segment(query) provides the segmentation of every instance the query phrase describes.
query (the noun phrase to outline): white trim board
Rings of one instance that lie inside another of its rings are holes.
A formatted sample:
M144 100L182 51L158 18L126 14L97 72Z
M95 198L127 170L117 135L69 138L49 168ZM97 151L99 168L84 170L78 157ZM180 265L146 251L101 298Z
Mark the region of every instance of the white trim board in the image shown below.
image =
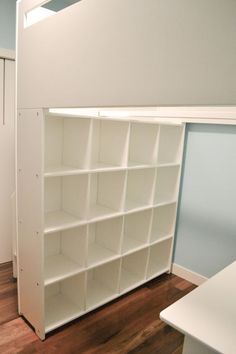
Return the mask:
M175 275L176 275L198 286L205 282L208 278L205 277L197 273L179 265L173 262L171 272Z
M0 58L12 60L15 60L15 51L10 49L0 48Z
M174 124L189 123L219 124L232 125L236 125L236 106L174 106L168 107L161 106L157 107L122 107L110 108L106 107L100 108L67 108L49 107L50 111L53 111L59 113L87 116L112 118L117 117L125 119L132 117L133 119L143 117L141 118L152 120L157 120L166 124L167 121Z

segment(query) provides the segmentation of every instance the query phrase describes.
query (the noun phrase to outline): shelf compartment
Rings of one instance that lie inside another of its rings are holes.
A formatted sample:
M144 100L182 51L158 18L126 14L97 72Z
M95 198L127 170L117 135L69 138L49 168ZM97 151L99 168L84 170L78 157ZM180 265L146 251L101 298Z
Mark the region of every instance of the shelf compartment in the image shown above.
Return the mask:
M122 122L110 120L104 120L100 119L98 120L93 120L93 127L92 144L90 164L90 169L103 169L122 166L126 166L127 162L128 138L128 129L129 125L128 122Z
M116 172L107 172L91 174L90 177L90 196L89 215L89 219L98 220L104 217L115 214L122 211L124 202L125 171L118 171Z
M129 155L129 159L128 166L132 167L136 165L156 165L158 145L159 126L156 124L134 123L131 123L130 138Z
M88 271L87 276L87 286L86 309L90 310L99 306L117 296L118 292L118 284L120 265L120 260L116 260L106 264L92 269Z
M49 116L45 118L45 174L48 176L67 174L75 170L82 170L88 168L89 139L91 127L91 119L63 117L57 117Z
M128 172L127 183L126 200L125 207L126 211L142 209L144 207L152 204L153 194L153 190L155 175L155 171L154 167L149 169L145 169L129 170Z
M61 230L70 226L75 226L87 218L87 204L88 182L88 175L79 175L77 176L51 177L45 180L45 233Z
M147 263L148 252L148 248L141 250L123 257L122 260L121 268L120 287L120 293L122 293L130 290L143 282L145 279Z
M110 219L108 220L90 224L89 226L88 241L88 256L87 263L88 267L97 265L103 263L112 259L118 256L120 252L121 236L122 232L123 218L119 216L119 218Z
M168 239L158 243L157 243L151 246L150 249L149 259L147 273L147 279L150 279L155 277L165 272L169 271L172 247L172 239Z
M165 167L158 167L157 169L156 184L154 200L154 204L158 204L174 202L177 198L179 182L180 166L167 166Z
M85 225L80 227L65 231L57 232L45 236L44 249L45 258L44 269L44 275L45 285L48 285L75 274L81 271L85 268L86 254L86 243L87 229Z
M183 133L184 131L183 126L172 126L162 125L160 128L160 137L159 141L158 158L158 164L179 163L180 163L182 156Z
M160 240L162 240L166 238L173 237L174 232L174 228L176 217L176 203L161 206L153 209L153 215L152 224L151 237L150 239L151 243L156 242Z
M85 311L85 273L81 273L77 275L46 287L45 290L45 331L48 332L78 317Z
M135 251L145 246L148 242L150 229L151 215L151 210L145 210L147 211L138 212L126 215L124 219L124 233L122 247L122 252L123 254Z

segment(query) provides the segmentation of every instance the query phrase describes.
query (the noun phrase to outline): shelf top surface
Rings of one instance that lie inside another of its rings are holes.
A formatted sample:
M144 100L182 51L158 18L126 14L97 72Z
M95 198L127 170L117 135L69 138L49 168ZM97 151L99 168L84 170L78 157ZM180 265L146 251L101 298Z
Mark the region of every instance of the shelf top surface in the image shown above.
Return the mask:
M211 348L222 353L227 353L231 354L236 353L236 301L236 282L234 281L236 274L236 262L234 262L193 291L160 313L161 319L181 332L194 338Z

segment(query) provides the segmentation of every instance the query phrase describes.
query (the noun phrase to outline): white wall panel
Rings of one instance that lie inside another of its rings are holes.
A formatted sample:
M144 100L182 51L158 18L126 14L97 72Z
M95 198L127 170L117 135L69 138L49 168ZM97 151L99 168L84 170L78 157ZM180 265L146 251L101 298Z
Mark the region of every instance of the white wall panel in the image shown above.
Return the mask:
M19 87L19 107L28 108L43 107L116 106L196 105L235 104L236 90L236 73L235 69L236 51L235 37L236 29L236 2L231 0L144 0L87 0L81 1L30 27L23 29L25 11L31 9L41 1L21 0L20 5L18 49Z

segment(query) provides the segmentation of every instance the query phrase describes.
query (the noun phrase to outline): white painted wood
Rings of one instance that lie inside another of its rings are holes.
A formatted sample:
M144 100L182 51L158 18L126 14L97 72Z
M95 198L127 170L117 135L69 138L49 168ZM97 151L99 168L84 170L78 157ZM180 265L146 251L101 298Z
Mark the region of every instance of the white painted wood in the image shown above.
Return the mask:
M151 210L143 211L126 215L125 214L124 221L124 233L122 245L122 253L124 254L131 253L139 249L148 244L150 230L151 220Z
M88 169L88 145L91 121L86 119L55 117L48 116L45 121L45 167L46 173L60 172L64 172L83 169Z
M85 108L75 109L50 109L50 111L59 114L58 112L63 112L70 115L84 116L103 117L103 119L111 117L118 117L127 120L139 120L151 123L159 122L159 124L164 124L179 125L187 122L191 123L214 124L223 124L232 125L236 124L236 106L203 106L205 107L197 106L158 106L156 107L130 107L108 108L97 108L91 109Z
M45 285L48 285L63 279L72 275L78 273L85 268L86 260L86 244L87 246L86 237L86 226L82 226L80 227L71 229L47 235L45 235L44 254L45 258L44 269L44 279Z
M118 289L119 269L120 259L109 263L105 265L100 266L88 271L87 295L86 298L86 308L91 309L99 304L105 301L109 301L113 296L118 294Z
M136 285L137 285L145 279L145 275L148 253L148 248L141 250L123 257L122 260L121 276L120 285L120 291L122 294L122 292L132 288Z
M142 207L146 205L151 205L152 203L155 174L155 168L151 169L146 169L132 170L128 171L128 175L127 186L126 197L125 208L128 212L128 210L137 210Z
M177 199L178 190L179 184L180 166L170 166L166 167L161 167L157 168L157 172L156 185L154 199L154 204L166 203L170 203L176 201Z
M236 272L236 261L221 271L180 300L161 312L160 318L187 336L190 336L216 351L222 353L233 354L236 350L236 340L235 335L236 327L235 318L236 314L235 309L236 285L233 280Z
M12 199L12 196L15 191L15 65L14 61L0 59L0 171L1 169L0 178L0 263L11 261L13 258L12 252L13 238L15 229L14 220L14 211Z
M64 280L59 283L56 283L47 287L45 291L45 328L47 332L56 328L69 321L79 316L84 312L85 308L85 273L81 273L73 277Z
M121 217L95 223L89 224L89 232L88 249L87 266L95 266L115 258L119 255L119 249L121 240L122 230L122 217Z
M44 253L44 219L43 215L44 207L44 190L43 169L44 163L43 144L44 118L42 110L20 110L18 113L18 131L17 148L18 152L17 163L18 179L17 183L18 217L18 273L19 277L18 282L19 304L20 313L33 325L38 336L43 340L45 336L44 319L44 269L43 265Z
M153 213L152 223L151 236L150 242L152 243L164 238L167 237L173 236L174 232L175 225L176 211L177 213L176 203L171 203L173 204L169 204L162 206L154 208Z
M169 262L171 257L172 251L172 239L167 239L150 247L150 251L148 267L147 272L147 279L151 279L155 274L158 274L165 270L169 268Z
M198 286L204 283L207 279L207 278L199 274L179 265L173 262L171 272L176 275Z
M130 141L129 160L129 166L142 165L155 165L157 158L157 154L158 150L157 148L158 144L159 126L157 125L152 125L137 123L131 123Z
M174 163L178 163L181 159L181 152L183 131L183 127L161 126L160 131L160 139L158 155L158 163L161 164Z
M88 183L88 175L79 175L77 176L53 177L45 180L45 230L46 232L59 229L64 225L74 223L78 223L83 220L87 218L87 208L86 201L87 203Z
M110 172L94 174L90 175L90 196L89 215L89 219L95 219L100 217L104 215L114 214L116 212L122 211L124 196L125 190L124 192L125 173L119 171L117 172Z
M31 305L26 306L25 301L27 294L22 296L22 287L27 286L32 287L31 280L20 275L19 299L21 311L36 329L41 328L37 333L43 340L45 333L133 289L148 280L170 270L170 262L172 251L174 227L176 215L176 202L170 205L168 197L155 199L153 195L158 195L160 186L163 190L172 190L172 198L177 196L183 139L176 139L175 148L180 150L179 163L166 161L158 167L158 153L159 143L164 144L159 138L160 124L145 123L143 119L138 122L110 118L65 116L65 112L54 116L45 109L43 118L41 112L25 110L21 112L25 118L19 127L20 141L18 192L19 205L20 235L22 233L20 216L27 212L22 199L24 190L32 184L32 174L38 181L37 199L38 216L34 215L34 208L31 212L30 228L34 225L36 218L41 228L37 235L45 234L43 238L38 237L39 250L35 251L30 233L25 235L19 251L21 258L27 248L27 239L31 245L32 256L40 258L38 269L41 279L37 296L42 295L40 308L36 314L28 313ZM33 136L30 143L40 156L38 168L39 172L30 173L30 165L34 168L34 156L28 155L25 163L22 156L28 152L23 142L28 128L35 133L36 123L40 125L38 137ZM130 152L147 142L147 147L144 152L138 151L137 157L129 159L133 164L128 163ZM29 176L25 179L19 178L25 168ZM41 309L45 309L45 320L39 317ZM165 171L162 178L157 174L158 170ZM158 175L160 180L158 189L156 182ZM106 150L112 150L114 141L116 146L112 152ZM148 159L149 152L153 156ZM107 168L111 163L113 168ZM21 159L24 163L21 168Z
M128 129L129 127L127 122L114 121L104 120L97 120L93 119L93 130L90 169L104 168L114 166L126 166L127 164L128 135Z

